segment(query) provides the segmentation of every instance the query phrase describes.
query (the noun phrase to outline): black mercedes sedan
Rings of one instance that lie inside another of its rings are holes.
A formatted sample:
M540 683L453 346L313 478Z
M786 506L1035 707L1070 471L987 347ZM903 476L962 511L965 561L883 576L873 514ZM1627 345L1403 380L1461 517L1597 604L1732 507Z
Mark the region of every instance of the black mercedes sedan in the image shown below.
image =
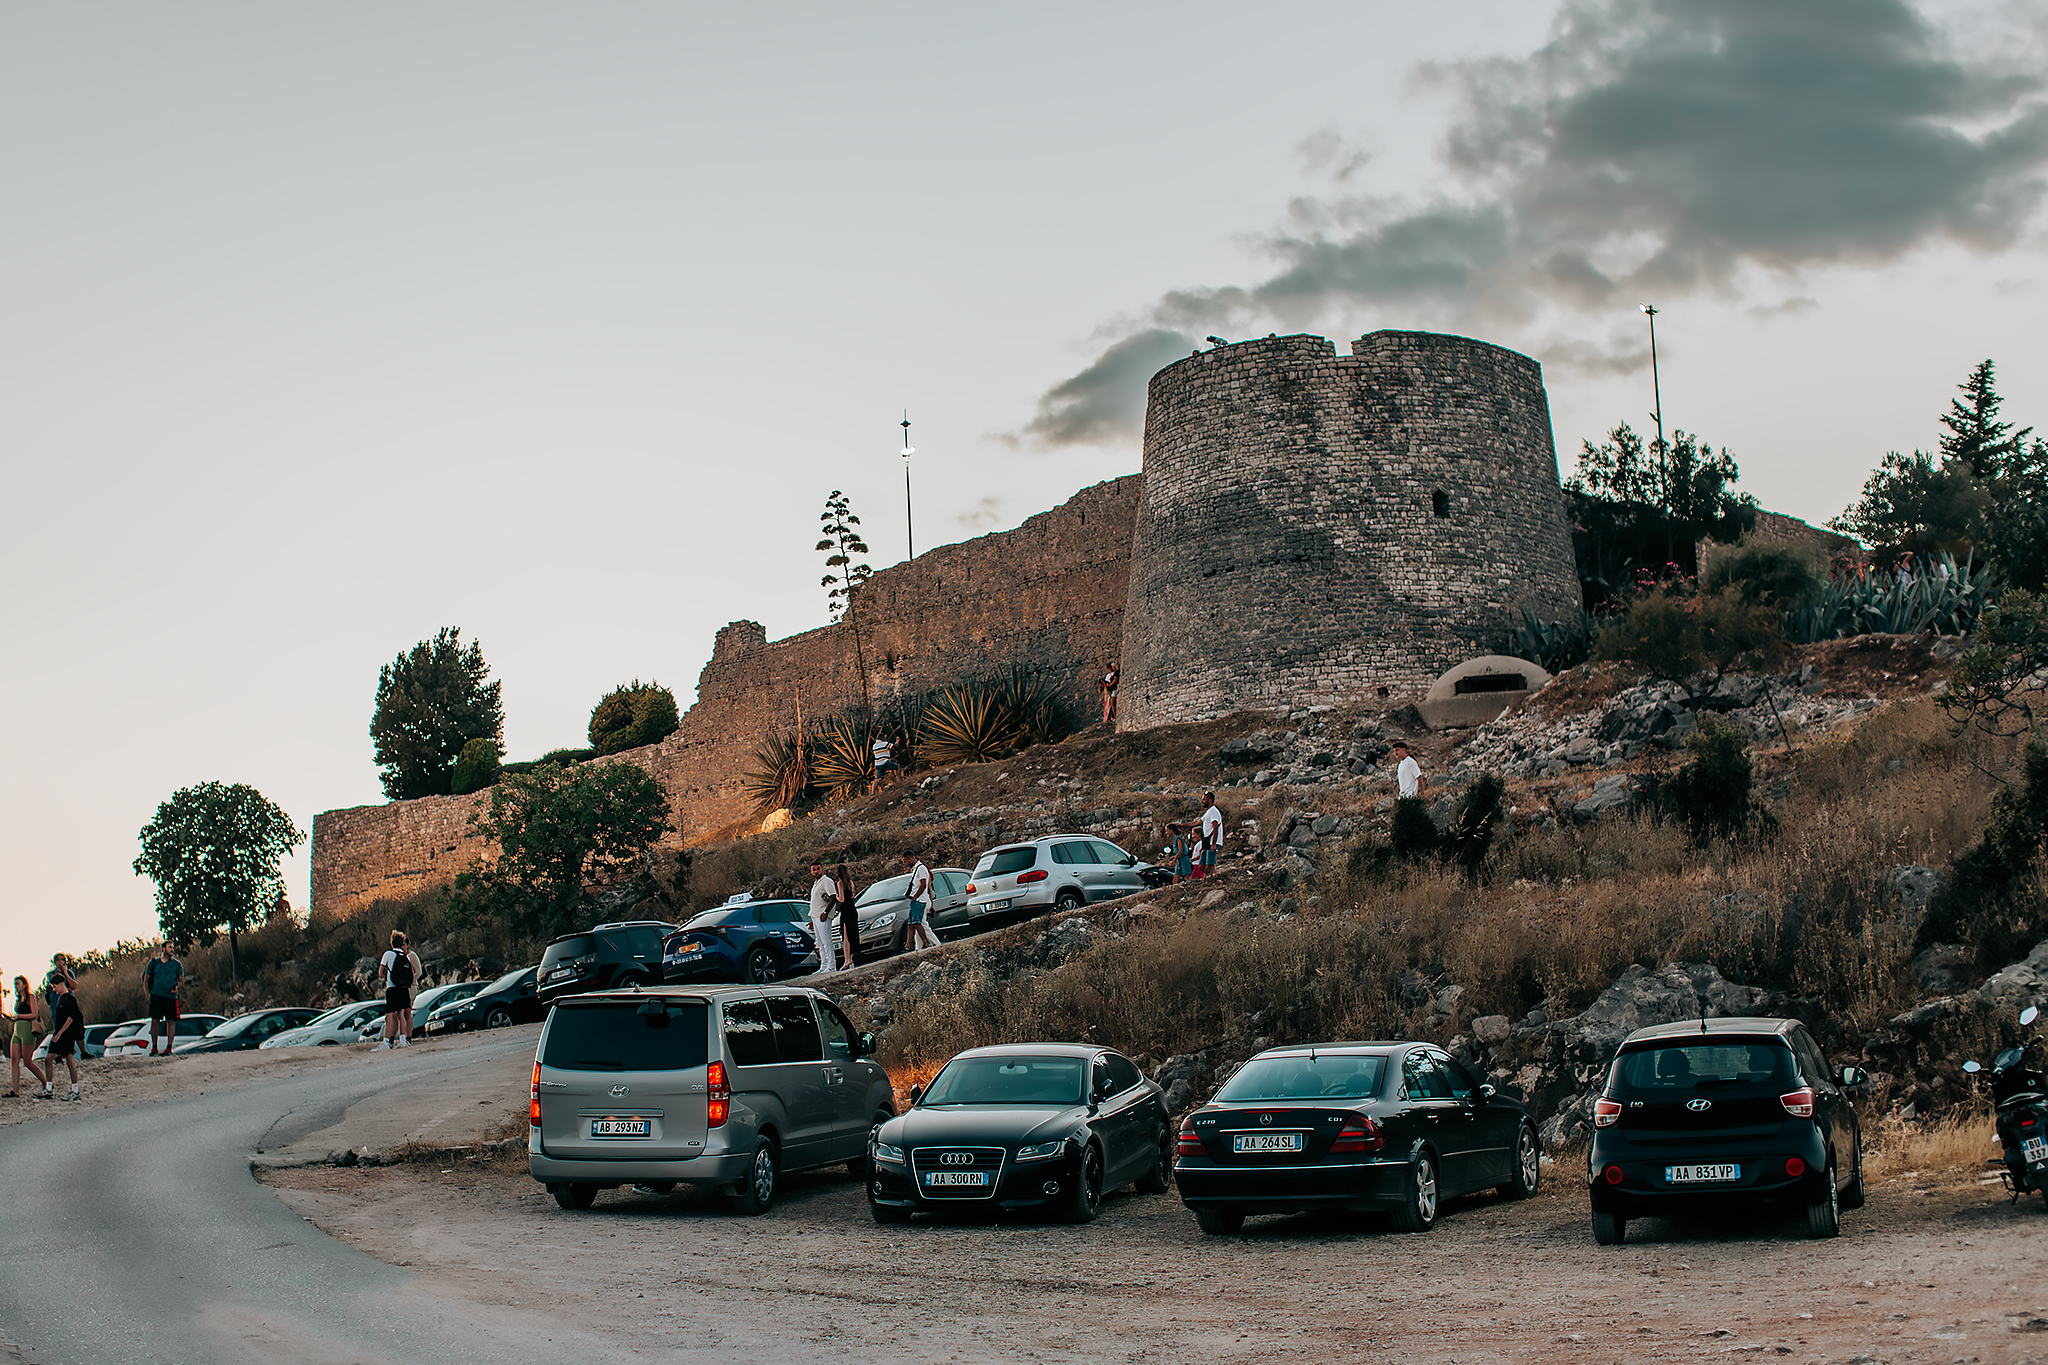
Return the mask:
M1205 1234L1234 1234L1248 1215L1331 1209L1390 1212L1396 1229L1418 1233L1432 1228L1443 1200L1493 1187L1510 1198L1531 1198L1539 1186L1540 1154L1536 1129L1524 1105L1475 1080L1462 1065L1434 1045L1402 1042L1354 1042L1289 1046L1262 1051L1229 1078L1209 1103L1186 1118L1179 1131L1175 1181Z
M1068 1044L1013 1044L969 1050L951 1059L925 1090L913 1090L911 1110L878 1126L870 1137L870 1209L877 1224L905 1223L916 1213L946 1210L1049 1211L1067 1222L1086 1223L1097 1217L1105 1193L1131 1183L1142 1193L1165 1193L1172 1171L1172 1130L1161 1091L1128 1058L1100 1047Z

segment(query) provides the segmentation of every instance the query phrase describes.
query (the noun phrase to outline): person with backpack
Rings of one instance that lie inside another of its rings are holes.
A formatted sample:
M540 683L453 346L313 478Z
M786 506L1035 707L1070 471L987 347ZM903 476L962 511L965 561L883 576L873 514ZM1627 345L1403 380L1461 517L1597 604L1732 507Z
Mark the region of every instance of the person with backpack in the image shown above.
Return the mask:
M390 939L390 947L380 958L379 975L383 984L385 999L384 1032L377 1051L410 1046L412 993L420 971L419 960L409 949L407 937L402 931L393 930Z
M170 1056L175 1045L178 1014L178 993L183 971L182 965L173 955L171 945L167 941L160 943L159 956L146 960L144 978L145 990L149 1000L150 1032L150 1056ZM159 1031L164 1037L159 1051L158 1040Z

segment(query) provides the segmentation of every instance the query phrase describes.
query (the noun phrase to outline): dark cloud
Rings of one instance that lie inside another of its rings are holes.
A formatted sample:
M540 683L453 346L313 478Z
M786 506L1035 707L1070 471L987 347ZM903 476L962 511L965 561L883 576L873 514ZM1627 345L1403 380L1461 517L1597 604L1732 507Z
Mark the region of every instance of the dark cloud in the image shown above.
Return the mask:
M1001 510L1003 499L997 496L984 496L969 510L955 514L954 519L957 525L969 530L984 531L995 527L1001 524Z
M1767 321L1782 317L1794 316L1813 311L1819 307L1818 301L1812 297L1796 296L1776 303L1755 305L1746 310L1747 315L1760 321Z
M1114 344L1092 367L1048 393L1025 436L1053 444L1129 436L1141 415L1146 364L1187 350L1180 333L1260 331L1269 319L1295 326L1358 311L1441 325L1518 323L1549 313L1615 309L1646 298L1739 287L1744 272L1887 261L1936 240L1994 252L2018 241L2042 202L2048 159L2048 99L2031 64L1958 56L1942 33L1904 0L1570 0L1546 45L1528 58L1431 67L1421 79L1452 90L1459 104L1441 159L1462 192L1419 207L1364 200L1302 200L1289 207L1286 226L1259 241L1279 268L1256 284L1178 291L1163 297L1139 323L1152 328ZM1355 157L1332 132L1305 141L1300 153L1313 170L1356 170Z

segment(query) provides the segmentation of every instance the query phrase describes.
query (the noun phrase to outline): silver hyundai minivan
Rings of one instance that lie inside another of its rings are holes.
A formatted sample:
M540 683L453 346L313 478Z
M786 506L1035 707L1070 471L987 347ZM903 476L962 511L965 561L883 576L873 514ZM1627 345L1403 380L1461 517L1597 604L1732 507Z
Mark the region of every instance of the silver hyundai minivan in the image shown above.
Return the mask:
M716 1185L729 1195L737 1212L759 1215L772 1206L781 1172L843 1163L864 1181L870 1131L894 1115L893 1083L872 1059L873 1036L856 1033L844 1014L821 993L791 986L637 988L559 998L539 1037L530 1096L529 1169L565 1209L587 1209L599 1191L629 1184L664 1192L679 1183Z

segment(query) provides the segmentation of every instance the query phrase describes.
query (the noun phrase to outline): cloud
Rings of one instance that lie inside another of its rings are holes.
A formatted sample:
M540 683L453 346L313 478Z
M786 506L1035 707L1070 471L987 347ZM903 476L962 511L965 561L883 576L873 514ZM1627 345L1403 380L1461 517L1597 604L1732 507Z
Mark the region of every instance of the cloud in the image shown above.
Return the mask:
M1302 198L1289 206L1282 226L1254 241L1275 268L1254 283L1184 289L1163 296L1088 368L1049 391L1022 436L1041 444L1127 439L1141 421L1146 368L1187 350L1184 334L1264 332L1267 321L1299 326L1358 312L1438 325L1525 326L1576 318L1637 303L1702 291L1732 293L1758 271L1787 275L1821 265L1884 263L1936 240L1994 253L2019 243L2042 203L2048 160L2048 89L2026 54L1998 59L1958 56L1942 33L1905 0L1567 0L1547 44L1527 58L1428 66L1418 78L1455 95L1456 114L1440 153L1452 192L1420 205L1359 198ZM1341 182L1363 163L1328 129L1301 144L1304 164ZM1621 363L1628 349L1594 343L1587 357L1597 369ZM1570 350L1545 358L1571 365Z
M996 496L984 496L969 510L955 514L954 521L965 530L984 531L1000 525L1002 519L1000 514L1003 498Z
M1820 305L1816 299L1805 296L1796 296L1776 303L1755 305L1746 310L1748 316L1759 321L1768 321L1783 317L1797 316L1817 309Z

